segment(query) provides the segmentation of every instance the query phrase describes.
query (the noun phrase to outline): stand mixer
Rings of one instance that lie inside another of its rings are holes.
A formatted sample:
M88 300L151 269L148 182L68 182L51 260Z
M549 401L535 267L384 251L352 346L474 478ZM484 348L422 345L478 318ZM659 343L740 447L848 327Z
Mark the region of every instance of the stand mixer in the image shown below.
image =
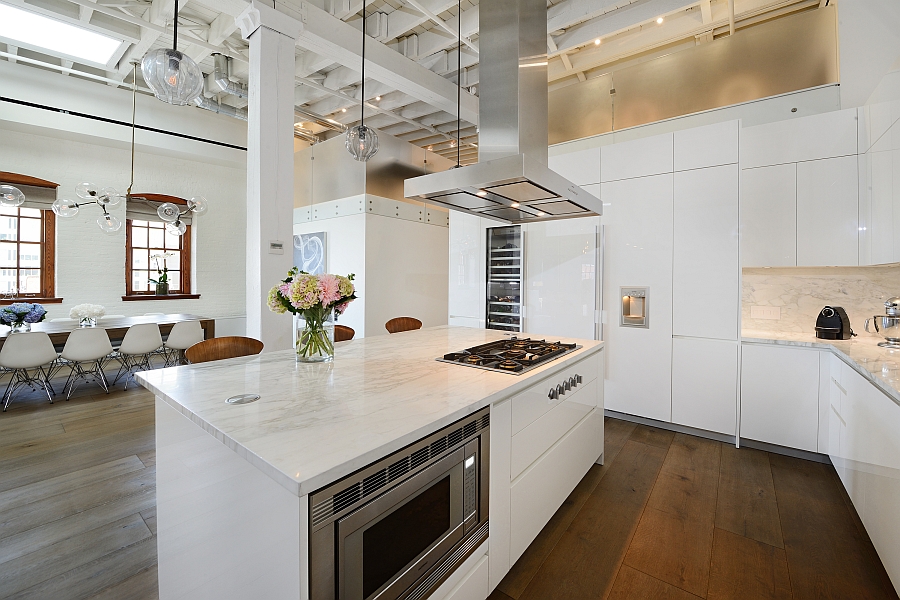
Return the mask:
M866 320L865 325L865 330L870 333L878 333L886 340L877 346L895 349L900 349L900 297L891 297L884 303L887 315L878 315ZM869 326L870 321L874 324L875 332L870 331Z

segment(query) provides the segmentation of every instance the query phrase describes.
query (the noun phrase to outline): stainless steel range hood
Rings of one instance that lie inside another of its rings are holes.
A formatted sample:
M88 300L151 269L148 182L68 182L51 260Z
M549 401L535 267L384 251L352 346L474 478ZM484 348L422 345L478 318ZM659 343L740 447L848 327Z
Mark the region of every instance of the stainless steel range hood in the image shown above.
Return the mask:
M490 0L479 5L480 105L479 164L408 179L404 183L405 197L510 223L522 223L602 214L602 205L600 200L548 168L547 0Z

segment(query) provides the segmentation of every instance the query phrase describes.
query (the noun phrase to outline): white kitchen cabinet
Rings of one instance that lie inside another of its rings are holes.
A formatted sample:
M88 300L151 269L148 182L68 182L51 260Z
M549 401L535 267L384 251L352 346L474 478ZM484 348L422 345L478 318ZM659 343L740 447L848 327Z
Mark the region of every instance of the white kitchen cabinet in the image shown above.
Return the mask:
M900 261L900 150L887 150L879 151L872 150L860 158L861 179L860 194L860 264L882 264ZM896 128L900 138L900 126L895 126L891 131Z
M802 266L854 266L859 264L859 242L858 161L856 155L797 163L797 265Z
M523 291L525 307L524 330L531 334L586 339L595 339L595 329L598 290L597 241L599 235L600 217L579 218L530 224L524 226L525 285Z
M586 149L550 156L548 162L548 167L578 186L600 183L600 147Z
M791 163L743 170L741 176L740 214L741 234L741 263L743 267L797 266L797 164Z
M739 188L737 163L674 173L673 335L730 340L738 339L740 303L740 268L738 256L738 198Z
M695 127L674 132L674 170L678 171L730 164L738 162L740 121L735 120L699 127Z
M795 119L774 122L742 129L740 142L741 160L741 168L746 169L755 167L853 155L857 154L857 109L846 109Z
M606 239L603 288L606 319L603 329L608 346L607 380L605 390L607 409L664 421L671 420L672 287L673 209L673 174L668 174L606 183L601 186ZM649 328L620 327L622 305L620 287L648 286Z
M743 344L741 352L741 404L740 437L813 452L817 452L818 442L819 400L819 352L814 350L766 345Z
M736 433L739 348L737 342L686 338L673 338L672 397L672 423L732 435Z
M468 558L430 597L433 600L484 600L490 595L489 578L489 558L482 552L477 551ZM474 566L471 564L474 557Z
M457 211L450 211L449 242L449 293L448 302L449 324L484 328L485 320L484 310L486 294L485 285L486 221L480 217Z
M673 133L665 134L608 145L601 148L601 166L600 170L601 182L608 182L674 172L674 142Z

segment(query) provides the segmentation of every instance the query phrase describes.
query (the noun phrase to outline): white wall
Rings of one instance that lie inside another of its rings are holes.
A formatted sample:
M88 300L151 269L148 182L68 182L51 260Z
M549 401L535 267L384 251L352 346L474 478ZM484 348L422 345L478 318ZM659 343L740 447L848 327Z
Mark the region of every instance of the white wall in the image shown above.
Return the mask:
M97 207L85 207L72 219L57 218L56 296L64 298L64 304L47 304L48 318L67 316L71 306L84 302L103 304L109 314L139 315L146 312L191 313L211 317L241 317L245 314L244 305L245 260L244 255L246 186L244 169L138 151L135 161L135 192L156 192L188 198L201 195L209 200L210 208L207 214L194 219L194 291L202 296L196 300L178 300L123 302L120 297L125 294L125 227L113 235L104 234L95 222L100 213ZM130 152L126 149L10 130L0 121L0 164L3 170L29 175L59 183L59 197L75 197L74 188L80 182L87 181L124 192L128 186L130 174ZM124 221L125 202L110 211Z
M838 10L838 22L840 49L840 88L842 108L854 108L865 104L886 74L900 57L900 4L894 0L851 0L840 2Z

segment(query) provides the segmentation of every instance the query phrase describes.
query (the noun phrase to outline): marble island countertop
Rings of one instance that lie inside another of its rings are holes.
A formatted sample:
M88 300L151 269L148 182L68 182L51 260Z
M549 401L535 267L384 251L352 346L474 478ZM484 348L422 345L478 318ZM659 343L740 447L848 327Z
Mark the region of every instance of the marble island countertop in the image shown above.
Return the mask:
M435 361L438 356L506 337L500 331L443 326L391 335L371 337L338 344L334 363L297 364L292 350L272 352L256 356L148 371L137 375L137 381L293 493L302 496L340 478L483 407L511 396L548 374L598 351L603 342L563 339L564 343L575 341L584 347L519 376ZM249 393L261 395L258 401L247 404L225 404L226 397Z
M829 349L836 353L842 360L894 400L900 405L900 351L877 346L884 338L862 332L849 340L822 340L809 333L750 330L744 329L742 333L742 342L753 343L764 343L814 348Z

